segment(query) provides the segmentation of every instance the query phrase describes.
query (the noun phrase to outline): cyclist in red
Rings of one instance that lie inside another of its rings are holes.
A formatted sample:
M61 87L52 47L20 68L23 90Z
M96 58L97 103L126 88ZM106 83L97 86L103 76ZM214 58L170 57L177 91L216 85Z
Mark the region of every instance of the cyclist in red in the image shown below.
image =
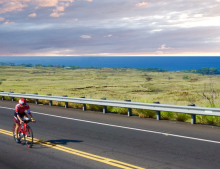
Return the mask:
M24 112L27 111L29 116L30 117L32 122L35 122L35 120L34 120L30 111L30 109L29 105L26 104L26 99L22 98L19 100L19 104L18 104L15 106L14 121L16 125L15 129L16 135L16 142L19 143L20 141L18 137L18 132L19 126L23 123L22 119L26 117L28 117L26 113Z

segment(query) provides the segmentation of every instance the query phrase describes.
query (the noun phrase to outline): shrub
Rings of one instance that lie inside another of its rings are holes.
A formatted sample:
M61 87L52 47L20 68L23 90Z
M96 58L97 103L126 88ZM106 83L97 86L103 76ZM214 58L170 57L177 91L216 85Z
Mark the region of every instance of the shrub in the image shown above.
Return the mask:
M58 106L64 107L65 105L65 103L64 102L54 101L53 100L53 105ZM42 104L46 104L45 103L49 104L49 101L45 102L41 101ZM39 102L40 102L40 101L39 100Z
M11 97L7 96L5 96L4 99L7 100L11 100Z
M182 113L176 113L176 117L175 117L177 121L181 121L185 122L191 118L190 115Z
M126 108L116 107L112 107L111 111L109 112L116 112L120 114L127 114L128 113L128 109ZM107 110L110 110L108 108L107 106Z
M189 79L189 77L187 76L183 76L184 81L185 80Z
M117 112L120 114L127 114L128 113L128 109L127 108L123 108L119 107Z
M197 119L196 122L198 123L212 125L218 125L219 127L220 123L220 117L214 116L209 116L201 115L197 115L196 118Z
M47 100L38 100L38 103L41 104L49 104L49 101ZM54 104L57 105L59 104ZM32 100L34 100L33 98Z
M107 108L107 112L113 112L113 108L115 107L112 107L108 106Z
M88 109L95 111L102 111L103 110L103 106L95 105L88 105Z
M174 113L172 112L165 112L161 111L161 118L165 120L174 120Z
M196 78L192 79L190 79L190 82L195 82L199 80Z
M156 112L152 110L146 110L140 109L136 109L137 113L138 114L140 118L156 118Z
M73 103L73 108L78 108L82 109L83 105L78 103Z
M151 77L147 77L146 80L149 81L153 79Z
M27 102L31 103L35 103L35 99L27 99L26 98Z

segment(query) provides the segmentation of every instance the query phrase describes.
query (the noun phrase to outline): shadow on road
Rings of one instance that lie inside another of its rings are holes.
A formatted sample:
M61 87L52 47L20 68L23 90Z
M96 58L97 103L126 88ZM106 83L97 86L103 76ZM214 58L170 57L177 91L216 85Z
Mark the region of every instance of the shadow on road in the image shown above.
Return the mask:
M84 141L76 140L69 140L65 139L62 139L58 140L50 140L46 141L54 144L64 145L67 145L67 143L71 143L69 142L76 143L82 142Z

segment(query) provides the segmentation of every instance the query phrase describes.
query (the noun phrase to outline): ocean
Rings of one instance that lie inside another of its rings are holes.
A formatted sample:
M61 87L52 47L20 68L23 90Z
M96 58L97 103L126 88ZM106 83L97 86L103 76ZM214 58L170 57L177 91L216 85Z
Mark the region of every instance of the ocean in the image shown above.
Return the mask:
M39 64L46 65L50 64L55 65L59 64L60 66L64 65L65 66L74 65L72 66L88 67L92 66L97 67L119 67L142 68L152 68L167 69L170 71L174 71L192 69L199 69L203 67L210 68L216 68L220 71L220 57L85 57L87 56L79 57L10 57L6 57L0 56L0 62L12 63L19 64L25 63L26 64L30 63L33 65Z

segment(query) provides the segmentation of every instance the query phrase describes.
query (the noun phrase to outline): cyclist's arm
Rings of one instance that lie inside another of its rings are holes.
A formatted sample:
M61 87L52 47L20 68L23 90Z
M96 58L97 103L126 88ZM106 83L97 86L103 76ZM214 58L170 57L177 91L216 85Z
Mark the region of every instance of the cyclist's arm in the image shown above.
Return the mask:
M31 111L30 113L30 109L27 110L29 116L33 122L35 121L32 116Z
M32 119L33 118L31 113L28 113L29 117Z

